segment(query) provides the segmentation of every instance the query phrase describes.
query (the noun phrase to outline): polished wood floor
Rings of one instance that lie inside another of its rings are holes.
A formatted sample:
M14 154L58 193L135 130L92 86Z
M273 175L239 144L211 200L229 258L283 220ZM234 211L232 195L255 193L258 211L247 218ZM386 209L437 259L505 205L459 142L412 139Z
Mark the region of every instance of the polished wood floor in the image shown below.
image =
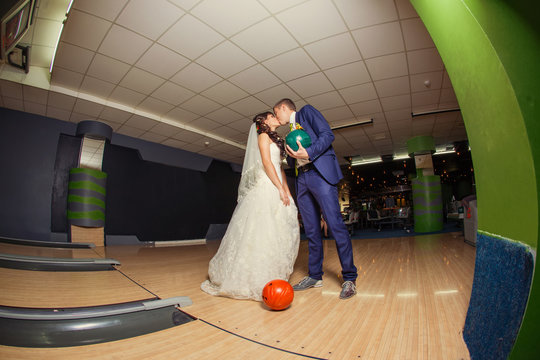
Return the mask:
M72 278L74 307L93 302L97 304L119 302L118 298L138 298L189 296L194 305L181 309L199 319L190 323L156 333L113 342L79 347L46 349L31 349L0 346L0 359L97 359L300 359L304 358L347 359L470 359L461 334L471 291L474 268L475 248L465 243L460 233L443 234L396 238L353 240L355 262L359 270L358 293L354 298L343 301L338 298L340 287L340 267L333 240L325 240L324 287L296 293L292 306L283 312L269 311L259 302L210 296L200 291L199 284L206 279L208 262L218 249L219 241L202 245L159 248L132 246L118 246L86 251L120 261L119 272L105 272L118 275L118 279L102 277L96 272L78 273L89 280ZM69 291L69 278L72 274L2 269L0 273L0 304L39 307L65 305L55 293L55 286L59 286L57 293ZM290 283L294 283L303 277L307 270L307 242L303 241ZM49 287L32 290L35 279ZM85 286L94 289L96 295L90 295Z

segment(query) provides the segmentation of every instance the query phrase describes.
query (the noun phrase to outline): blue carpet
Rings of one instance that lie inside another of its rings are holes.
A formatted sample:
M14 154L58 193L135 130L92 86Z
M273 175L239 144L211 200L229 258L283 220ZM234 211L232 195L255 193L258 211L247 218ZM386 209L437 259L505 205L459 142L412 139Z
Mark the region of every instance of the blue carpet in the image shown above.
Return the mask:
M534 266L533 256L528 247L520 243L510 240L493 236L483 233L478 233L477 240L475 271L470 302L463 332L463 337L468 347L472 359L507 359L517 336L528 299Z
M387 226L382 228L380 232L377 228L355 229L351 237L352 240L359 239L368 239L385 238L404 237L443 233L454 232L463 232L463 227L456 222L449 222L444 225L441 231L425 233L415 233L413 228L409 229L409 231L405 230L398 226L393 229ZM305 233L301 233L301 239L304 240L306 239ZM333 238L330 234L329 238Z

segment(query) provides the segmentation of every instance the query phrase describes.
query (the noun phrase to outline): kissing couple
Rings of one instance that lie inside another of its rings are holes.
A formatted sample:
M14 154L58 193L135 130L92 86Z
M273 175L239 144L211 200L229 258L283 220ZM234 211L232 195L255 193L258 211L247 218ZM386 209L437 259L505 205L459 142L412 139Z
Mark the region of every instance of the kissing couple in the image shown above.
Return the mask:
M308 241L309 255L309 274L292 288L299 291L322 286L323 266L323 248L320 224L321 212L335 241L342 270L343 281L339 299L349 299L356 294L357 269L354 264L352 246L348 230L342 220L338 198L337 184L343 176L332 145L335 136L323 115L310 104L297 111L293 100L283 99L276 103L272 112L264 112L254 117L249 133L238 192L237 205L216 255L210 260L208 274L210 278L201 284L201 289L211 295L261 301L263 287L271 280L281 279L287 281L293 271L299 248L300 234L298 220L298 211L289 189L284 171L281 165L286 156L288 165L295 168L297 202ZM306 149L298 142L299 148L294 152L276 132L277 127L289 125L291 129L303 129L309 134L312 144Z

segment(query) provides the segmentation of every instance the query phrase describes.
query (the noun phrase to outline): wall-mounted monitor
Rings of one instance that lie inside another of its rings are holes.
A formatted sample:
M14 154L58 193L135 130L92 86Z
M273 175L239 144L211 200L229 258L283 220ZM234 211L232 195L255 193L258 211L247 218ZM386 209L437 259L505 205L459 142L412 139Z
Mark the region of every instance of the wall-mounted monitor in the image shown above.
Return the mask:
M27 32L32 23L34 7L36 0L2 0L0 3L0 14L1 18L0 23L0 32L1 36L0 41L0 58L5 60L10 51L12 51L18 43Z

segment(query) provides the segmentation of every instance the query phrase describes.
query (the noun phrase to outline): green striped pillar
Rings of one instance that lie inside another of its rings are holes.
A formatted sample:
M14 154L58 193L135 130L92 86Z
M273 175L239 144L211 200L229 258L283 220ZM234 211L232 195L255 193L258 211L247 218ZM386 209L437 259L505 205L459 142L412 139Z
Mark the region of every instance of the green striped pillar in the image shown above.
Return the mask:
M439 175L431 175L429 176L423 176L412 179L413 212L414 210L414 231L421 233L439 231L443 229L442 194Z
M107 174L97 170L85 168L72 168L70 172L68 190L68 204L67 217L70 224L83 227L103 227L105 222L105 212L106 182Z
M442 230L443 226L442 195L441 185L439 176L433 174L433 166L431 156L435 151L435 146L433 137L429 136L418 136L407 140L408 154L414 156L415 160L417 177L411 180L412 188L414 219L414 231L418 233L422 233L438 231Z

